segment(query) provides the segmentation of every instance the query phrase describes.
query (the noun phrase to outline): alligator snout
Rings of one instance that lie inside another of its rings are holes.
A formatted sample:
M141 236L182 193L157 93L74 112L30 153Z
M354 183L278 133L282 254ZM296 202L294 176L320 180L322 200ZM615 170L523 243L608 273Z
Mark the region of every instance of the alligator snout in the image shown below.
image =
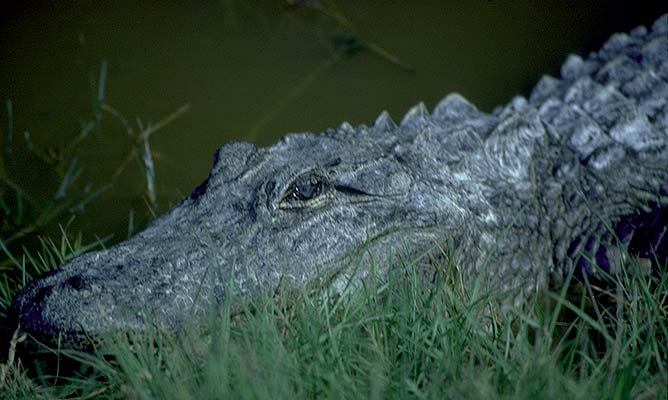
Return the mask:
M83 279L75 275L67 277L66 272L61 270L49 271L38 279L33 280L27 284L15 298L10 310L10 315L13 320L16 321L23 331L30 333L39 333L40 336L46 337L56 335L62 330L60 327L50 322L52 318L49 318L51 301L55 293L65 290L80 290L83 286ZM63 333L72 334L76 334L76 330L71 329Z
M159 257L144 257L140 252L137 259L133 248L122 247L91 253L75 259L59 270L49 272L27 284L15 298L10 311L12 317L19 325L21 330L46 341L57 340L59 334L70 339L82 340L88 337L97 337L121 328L142 331L153 318L165 322L163 318L157 317L162 311L151 304L159 304L174 315L181 315L193 303L175 296L170 296L164 287L171 286L178 291L178 285L172 286L170 264ZM158 277L148 276L147 271L156 270L155 265L165 272ZM181 308L181 312L176 312L174 308Z

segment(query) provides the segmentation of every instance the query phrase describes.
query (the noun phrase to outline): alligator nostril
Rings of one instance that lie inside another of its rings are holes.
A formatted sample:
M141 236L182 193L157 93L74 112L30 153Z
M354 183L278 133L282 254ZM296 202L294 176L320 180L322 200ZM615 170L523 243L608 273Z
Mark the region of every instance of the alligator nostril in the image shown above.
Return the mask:
M74 275L66 280L65 283L71 287L76 290L79 290L83 288L84 284L84 283L80 276L76 275Z

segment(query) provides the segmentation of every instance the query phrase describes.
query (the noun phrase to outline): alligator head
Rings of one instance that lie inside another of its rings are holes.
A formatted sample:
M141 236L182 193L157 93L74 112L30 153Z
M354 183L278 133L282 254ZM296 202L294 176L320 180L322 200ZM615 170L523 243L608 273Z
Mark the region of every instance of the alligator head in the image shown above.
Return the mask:
M133 237L108 249L82 255L61 268L30 282L13 302L22 329L42 337L98 335L117 330L142 330L152 323L172 328L180 325L185 318L205 316L212 302L219 302L227 295L243 299L274 291L279 287L299 287L318 281L340 280L350 275L350 270L342 272L343 266L371 257L381 265L401 246L415 249L433 245L445 226L463 226L468 214L440 181L438 185L420 176L437 176L432 172L419 168L424 155L402 147L401 143L415 136L413 126L396 127L387 114L383 114L372 128L360 127L356 129L347 124L319 135L293 133L272 147L260 149L251 144L240 142L227 144L217 151L209 178L175 208ZM414 115L414 123L426 123L428 114ZM406 135L396 135L402 129Z
M572 55L563 66L561 80L545 76L527 99L519 97L491 114L482 113L457 94L448 96L430 114L422 104L411 109L398 126L384 112L372 126L345 124L318 134L292 134L267 149L244 143L230 143L219 149L209 178L178 206L137 235L110 248L77 257L62 268L31 281L16 297L12 306L22 329L41 337L99 335L121 330L142 330L153 324L174 329L190 318L201 319L212 306L229 297L238 303L284 287L295 288L320 282L330 287L363 278L373 264L383 271L397 253L422 251L448 241L468 275L474 277L486 258L492 258L495 286L535 290L555 271L564 275L578 267L591 272L593 263L609 271L619 267L610 247L617 244L667 253L668 202L668 16L662 16L650 31L642 27L616 36L585 60Z

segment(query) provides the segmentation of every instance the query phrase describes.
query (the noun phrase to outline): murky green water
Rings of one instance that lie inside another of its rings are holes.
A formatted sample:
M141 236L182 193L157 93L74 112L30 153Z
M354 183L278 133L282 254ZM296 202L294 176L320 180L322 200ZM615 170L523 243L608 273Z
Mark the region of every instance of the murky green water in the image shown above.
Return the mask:
M78 133L80 120L91 117L92 81L96 81L102 59L108 64L105 102L124 115L136 130L138 118L144 125L157 122L186 103L190 109L152 136L160 213L191 191L207 175L215 147L231 140L247 140L266 146L288 132L321 130L347 120L354 124L371 123L382 110L387 110L398 119L415 102L424 101L430 108L448 92L459 92L486 111L518 94L525 94L544 72L555 74L568 52L584 53L597 48L613 31L626 31L639 24L651 24L662 9L618 8L603 2L596 6L575 2L446 1L321 1L326 13L308 8L291 8L283 1L123 1L47 2L5 10L0 18L0 99L12 99L16 153L25 148L22 133L29 130L32 142L44 148L58 148ZM140 165L133 160L113 182L113 186L78 219L74 229L102 236L115 231L121 239L127 228L128 210L135 208L139 222L146 218L145 185ZM81 185L91 181L96 187L111 181L132 149L132 142L120 120L105 112L100 126L80 149ZM16 162L11 173L37 199L48 199L59 183L48 166L27 157ZM374 43L415 69L408 71L371 50L347 53L332 40L345 37ZM0 113L0 143L4 144L7 120L5 112Z

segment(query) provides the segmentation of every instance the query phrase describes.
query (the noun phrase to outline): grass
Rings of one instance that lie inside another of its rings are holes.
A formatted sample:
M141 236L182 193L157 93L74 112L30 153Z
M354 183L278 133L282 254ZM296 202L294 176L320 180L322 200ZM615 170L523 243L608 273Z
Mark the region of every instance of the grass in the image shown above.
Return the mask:
M207 324L173 333L157 331L141 336L131 334L113 338L91 353L51 348L61 362L75 364L65 372L36 374L14 358L3 367L1 398L105 398L165 399L250 398L533 398L665 398L668 388L666 360L668 353L668 275L652 276L635 272L634 266L612 288L617 307L600 310L601 318L587 311L585 294L574 302L564 299L565 292L548 294L506 311L492 307L499 299L488 297L472 297L462 284L456 268L447 261L439 261L433 283L421 278L419 260L398 262L391 280L372 275L362 287L340 296L314 291L280 293L271 298L259 299L237 310L228 303L213 312ZM15 335L10 345L10 354L22 337ZM61 250L45 247L43 251L52 255Z

